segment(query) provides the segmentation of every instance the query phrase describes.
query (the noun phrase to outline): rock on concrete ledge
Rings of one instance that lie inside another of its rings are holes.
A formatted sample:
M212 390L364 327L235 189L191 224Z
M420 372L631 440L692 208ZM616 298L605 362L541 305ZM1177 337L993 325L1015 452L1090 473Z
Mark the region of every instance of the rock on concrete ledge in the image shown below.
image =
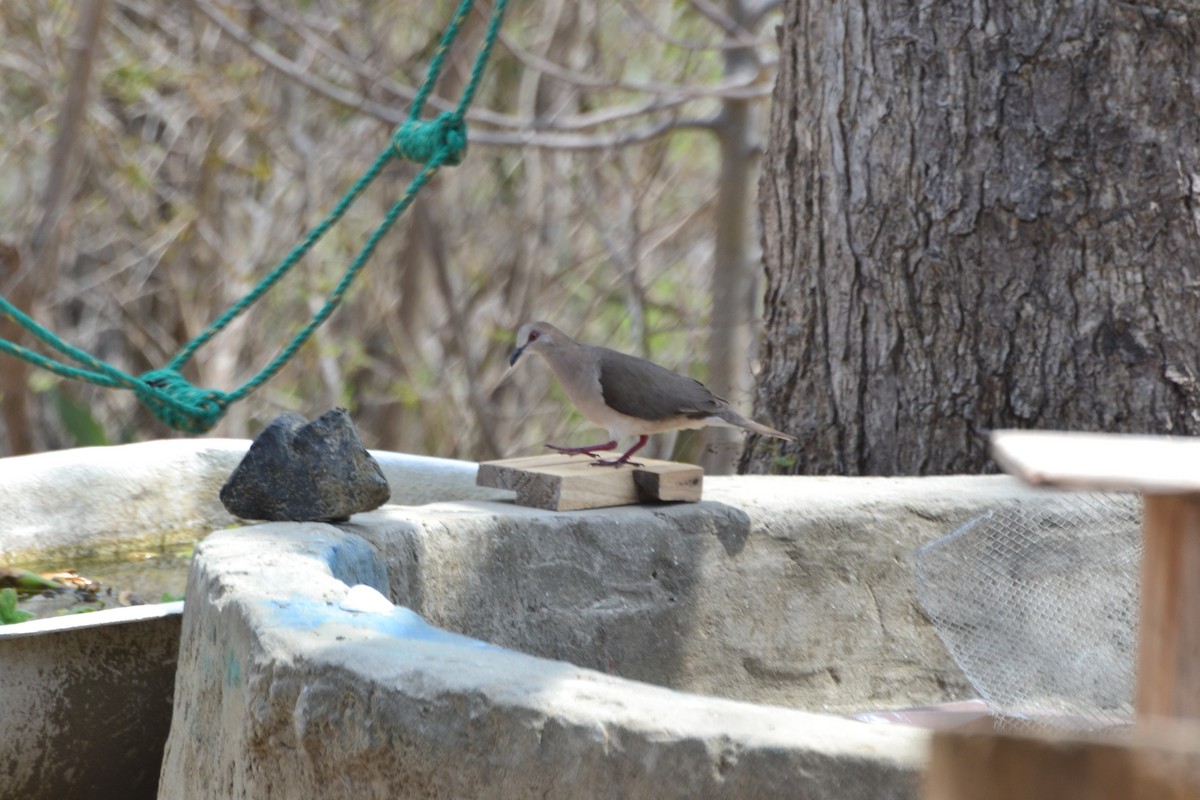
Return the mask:
M523 654L430 627L406 607L366 614L341 608L351 584L363 584L387 593L384 565L365 538L328 525L278 523L215 533L199 547L190 578L172 727L160 782L160 798L654 797L659 798L729 797L884 798L913 796L927 738L919 731L875 726L798 711L687 694ZM506 507L482 503L486 514L500 515Z
M357 431L344 408L336 408L311 421L293 411L279 415L259 433L243 459L220 491L221 502L230 513L248 520L279 521L343 521L356 513L377 509L390 498L389 485L377 462L362 445Z

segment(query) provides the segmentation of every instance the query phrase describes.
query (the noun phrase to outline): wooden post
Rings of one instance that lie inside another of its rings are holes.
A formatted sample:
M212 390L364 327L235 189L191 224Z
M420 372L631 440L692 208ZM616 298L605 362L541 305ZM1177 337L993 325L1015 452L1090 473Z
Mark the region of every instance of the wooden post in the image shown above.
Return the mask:
M992 434L992 454L1003 468L1033 485L1100 490L1134 490L1144 492L1143 555L1135 705L1139 723L1155 718L1200 719L1200 438L1070 433L1035 431L997 431Z
M1140 721L1155 717L1200 718L1200 494L1148 494L1145 498L1143 535L1144 539L1137 674L1136 709Z
M938 732L933 735L930 765L925 777L924 800L1143 800L1192 800L1200 796L1200 730L1193 726L1172 726L1148 730L1141 726L1132 740L1063 739L983 733Z

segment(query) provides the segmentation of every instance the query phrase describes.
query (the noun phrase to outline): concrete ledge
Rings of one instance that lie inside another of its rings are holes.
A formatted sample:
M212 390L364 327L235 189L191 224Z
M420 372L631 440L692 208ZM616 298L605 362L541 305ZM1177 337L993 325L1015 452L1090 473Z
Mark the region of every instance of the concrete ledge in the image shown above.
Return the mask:
M183 611L184 601L123 607L35 620L16 625L0 626L0 644L5 640L85 629L153 622L165 618L180 617Z
M946 535L984 509L1038 508L1051 493L1031 490L1004 476L933 478L709 478L704 502L556 513L486 502L441 503L414 509L389 508L356 517L345 527L371 542L387 563L392 600L415 610L434 625L514 649L668 687L752 702L839 713L920 705L973 695L921 610L916 595L914 555L918 547Z
M714 478L706 483L706 502L557 513L486 501L446 502L360 514L344 525L267 525L214 533L198 549L189 585L173 720L159 789L162 798L289 797L700 797L915 798L927 734L905 727L877 727L811 711L843 712L886 709L973 695L917 605L913 552L985 511L1015 510L1046 520L1061 514L1060 496L996 476L904 479ZM1056 572L1092 587L1087 565L1063 563Z
M161 798L298 797L750 797L869 798L912 797L927 741L922 731L880 727L796 711L681 693L518 653L430 627L407 608L362 613L341 607L352 582L385 589L383 566L364 537L323 525L268 525L213 534L200 546L190 580L173 725L162 772Z
M0 627L0 728L7 734L0 755L0 773L6 777L0 795L29 798L74 797L87 788L95 797L155 797L171 717L182 603L114 609ZM212 530L236 523L221 506L216 493L250 446L245 440L175 439L129 445L75 449L0 460L0 565L56 561L68 566L77 559L114 557L132 550L156 550L166 544L202 538ZM391 485L393 503L422 503L449 498L504 496L502 492L474 487L475 463L376 451L375 455Z
M133 799L155 797L164 745L170 725L181 620L182 602L32 622L0 629L0 726L5 742L0 749L0 775L4 775L1 796L18 798L116 797ZM104 625L90 618L106 614Z
M118 446L82 448L0 459L0 565L17 564L24 560L70 559L81 553L93 556L136 549L152 549L157 543L199 539L211 531L236 523L219 502L218 491L249 448L249 440L215 439L173 439ZM503 498L507 493L475 486L476 463L372 450L390 484L392 504L411 505L450 499Z

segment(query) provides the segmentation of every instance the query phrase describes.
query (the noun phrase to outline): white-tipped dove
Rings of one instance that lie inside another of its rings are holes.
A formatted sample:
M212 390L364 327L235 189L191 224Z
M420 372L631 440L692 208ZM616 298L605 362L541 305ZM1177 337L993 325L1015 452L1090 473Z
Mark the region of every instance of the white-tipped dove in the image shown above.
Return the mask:
M522 325L517 334L517 347L510 358L510 367L527 351L539 354L552 369L568 397L588 420L610 432L612 440L601 444L582 447L563 447L547 444L549 448L568 455L585 454L594 458L593 465L619 467L630 462L631 456L646 444L651 434L673 430L698 428L713 425L740 427L760 434L791 440L795 437L741 416L699 382L671 371L649 361L602 347L580 344L548 322L532 322ZM596 453L616 448L621 437L638 436L638 441L617 459L603 461Z

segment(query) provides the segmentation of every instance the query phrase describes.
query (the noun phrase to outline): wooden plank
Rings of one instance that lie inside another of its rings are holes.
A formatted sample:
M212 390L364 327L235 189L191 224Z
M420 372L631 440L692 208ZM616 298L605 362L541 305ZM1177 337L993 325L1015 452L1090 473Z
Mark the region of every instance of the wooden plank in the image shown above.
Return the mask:
M1156 717L1200 719L1200 495L1149 495L1145 497L1136 699L1135 704L1139 722Z
M1072 739L947 731L933 734L930 763L926 774L923 797L927 800L1060 800L1076 798L1091 800L1133 800L1143 798L1158 800L1179 800L1200 798L1200 728L1193 726L1174 726L1152 730L1140 729L1127 739Z
M693 467L693 465L674 464L675 469L648 469L638 468L632 474L639 493L639 497L661 501L674 501L695 502L701 498L703 471L702 467L686 468L678 467Z
M701 499L703 470L699 466L641 458L642 467L592 467L590 458L548 454L482 463L476 476L477 485L516 491L518 505L561 511L606 507L656 501L674 501L695 502ZM603 453L602 457L615 459L620 453Z
M991 455L1004 470L1034 485L1103 490L1136 490L1163 494L1200 493L1200 438L1042 431L1003 430L991 434Z

